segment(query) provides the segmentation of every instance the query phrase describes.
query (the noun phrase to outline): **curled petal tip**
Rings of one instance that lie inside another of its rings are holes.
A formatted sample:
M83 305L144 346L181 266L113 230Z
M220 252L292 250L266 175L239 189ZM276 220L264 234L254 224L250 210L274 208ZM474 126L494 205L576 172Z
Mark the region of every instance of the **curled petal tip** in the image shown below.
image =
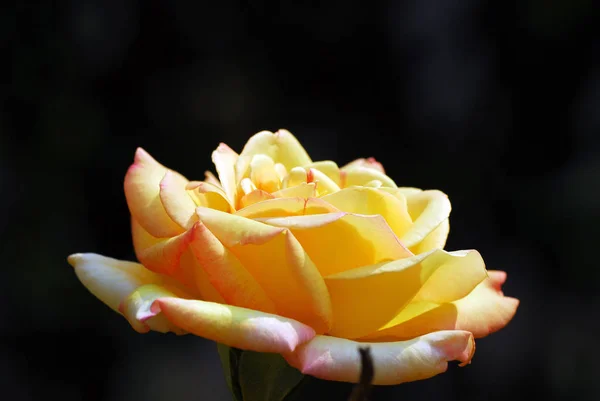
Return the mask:
M83 255L80 253L76 253L68 256L67 259L68 263L73 267L76 267L76 264L82 259Z

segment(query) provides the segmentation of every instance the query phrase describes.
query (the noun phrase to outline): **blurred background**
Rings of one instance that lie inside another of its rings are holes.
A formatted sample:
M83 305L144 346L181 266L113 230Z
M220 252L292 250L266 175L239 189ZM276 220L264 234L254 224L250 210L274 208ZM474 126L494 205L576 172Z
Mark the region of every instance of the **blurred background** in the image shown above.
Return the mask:
M210 154L221 140L239 152L249 136L261 130L290 129L316 160L331 159L343 164L357 157L375 156L399 185L442 189L453 202L448 250L478 248L490 268L508 271L505 293L522 299L517 315L505 330L478 341L474 364L422 382L375 389L372 400L512 400L528 398L531 393L544 400L600 400L598 331L600 269L594 256L600 236L600 112L600 14L593 0L524 0L517 2L470 0L442 0L297 2L222 0L218 2L77 0L62 2L19 3L3 7L0 17L0 44L3 53L0 126L0 221L2 273L0 284L0 387L9 400L59 399L63 401L170 400L229 400L214 344L195 337L135 333L130 326L87 292L66 262L68 253L96 252L122 259L134 259L122 181L137 146L142 146L164 164L191 178L202 178L204 170L211 169ZM343 388L326 399L343 399Z

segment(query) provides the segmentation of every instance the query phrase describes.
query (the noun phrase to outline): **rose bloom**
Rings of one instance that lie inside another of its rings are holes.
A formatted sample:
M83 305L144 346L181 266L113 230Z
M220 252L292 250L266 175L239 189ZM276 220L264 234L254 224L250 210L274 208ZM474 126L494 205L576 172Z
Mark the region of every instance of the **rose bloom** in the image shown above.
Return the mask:
M476 250L443 251L449 228L450 201L442 191L398 187L375 159L359 159L340 168L332 161L313 162L296 138L285 129L274 133L263 131L251 137L239 155L223 143L211 154L219 178L207 171L204 181L191 181L160 164L140 148L123 184L131 216L132 236L138 263L117 260L95 254L74 254L68 258L82 284L112 309L124 316L136 331L190 333L240 349L282 354L289 364L305 374L328 380L357 382L360 371L359 347L370 346L375 369L374 384L394 384L427 378L446 371L449 360L469 364L475 349L474 341L504 327L516 312L519 300L503 296L501 289L507 275L501 271L486 271L482 257Z

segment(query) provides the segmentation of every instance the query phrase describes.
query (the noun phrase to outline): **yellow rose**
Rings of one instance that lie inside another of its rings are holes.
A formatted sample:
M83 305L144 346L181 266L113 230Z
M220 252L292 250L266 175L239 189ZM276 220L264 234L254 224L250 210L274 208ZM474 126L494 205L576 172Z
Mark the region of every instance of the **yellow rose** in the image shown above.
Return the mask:
M328 380L356 382L360 371L359 346L370 345L375 369L374 384L393 384L427 378L445 371L450 360L469 363L475 350L473 337L482 337L505 326L514 315L519 300L503 296L500 288L507 275L499 271L487 271L479 253L473 250L448 252L443 249L449 229L450 202L442 191L398 187L375 159L360 159L341 168L331 161L313 162L295 137L284 129L274 133L264 131L252 136L239 155L223 143L211 155L219 178L208 172L204 181L191 181L160 164L140 148L125 178L124 190L132 217L132 233L136 255L141 264L117 260L94 254L74 254L68 258L81 282L99 299L124 316L138 332L156 331L194 334L240 349L282 354L289 364L304 373Z

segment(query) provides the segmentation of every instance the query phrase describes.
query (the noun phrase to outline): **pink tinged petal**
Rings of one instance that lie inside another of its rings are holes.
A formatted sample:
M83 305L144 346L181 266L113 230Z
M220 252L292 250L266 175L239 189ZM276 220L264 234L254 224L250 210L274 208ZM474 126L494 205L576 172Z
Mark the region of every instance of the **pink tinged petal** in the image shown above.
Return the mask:
M251 219L294 216L327 213L339 211L334 207L321 199L315 198L287 197L289 198L278 198L265 200L259 203L256 203L237 211L236 214L243 217Z
M213 234L232 252L273 301L278 314L295 319L311 326L318 332L324 332L331 326L331 306L326 286L319 272L292 233L285 229L271 226L240 216L198 208L200 219Z
M476 339L484 337L506 326L515 314L519 303L518 299L503 296L501 286L506 278L506 273L501 271L488 271L489 276L470 293L465 297L453 302L439 304L428 302L417 302L409 304L399 315L387 324L380 330L364 338L366 340L409 339L430 332L441 330L463 330L472 332Z
M401 237L402 242L409 248L414 247L448 218L451 210L451 205L447 195L442 192L435 190L428 190L406 196L408 210L414 222L410 230Z
M227 304L238 306L270 313L275 313L275 306L258 283L239 261L201 222L194 227L191 249L199 264L206 273L209 280L214 287L223 297Z
M171 289L153 284L148 284L135 289L121 304L119 310L127 318L133 329L140 333L146 333L151 330L163 333L169 332L173 332L177 334L184 334L185 332L170 322L161 314L156 315L151 309L151 305L157 298L166 297L176 297L177 295Z
M170 217L160 199L160 184L168 170L156 161L146 152L139 147L136 152L134 162L127 172L124 182L124 188L128 206L131 213L134 217L144 228L147 231L156 237L171 237L179 234L183 232L184 228L178 224ZM177 181L182 181L186 179L179 176ZM174 171L173 174L178 175Z
M409 257L413 255L410 251L403 246L384 219L380 215L370 216L349 214L342 212L333 213L261 219L266 224L281 227L290 228L318 268L322 275L326 276L361 266L374 264L387 260L394 260Z
M273 199L275 196L261 189L257 189L248 193L241 197L239 203L239 208L245 208L251 205L268 200Z
M190 333L236 348L260 352L285 353L294 351L297 346L310 340L316 335L312 328L294 320L271 314L238 307L195 300L188 300L170 297L158 298L150 308L154 314L163 313L171 323Z
M181 256L187 249L189 244L193 238L192 231L187 231L171 238L157 238L152 236L132 217L132 235L135 252L138 260L148 269L157 273L172 275L179 269Z
M316 189L318 196L322 196L339 191L340 187L330 178L326 175L317 169L312 168L308 170L307 176L308 182L316 182Z
M210 171L205 171L205 178L204 182L220 187L221 187L221 183L220 182L214 174Z
M250 138L244 147L236 164L236 178L238 182L243 178L247 176L249 167L253 156L259 154L263 154L268 156L276 163L281 163L288 171L294 167L306 165L312 162L310 158L302 146L294 136L288 130L280 130L275 133L267 131L263 131L256 134Z
M361 267L325 277L325 281L329 291L333 310L334 322L329 334L346 338L361 338L374 332L392 320L413 300L425 300L430 301L444 299L450 302L465 296L487 275L480 255L475 252L464 254L451 253L440 250L435 250L431 252L410 257ZM377 296L373 294L373 288L377 288Z
M227 212L233 212L235 208L234 204L229 199L227 195L220 186L217 186L208 182L191 181L186 187L187 191L192 191L195 195L197 205L211 208Z
M154 273L148 270L141 264L132 262L119 260L92 253L81 253L68 256L68 262L73 267L78 278L89 291L112 309L119 313L119 305L125 298L140 286L148 284L166 284L172 287L178 286L175 282L166 277Z
M189 247L182 255L180 261L180 269L175 272L173 278L186 285L187 288L191 288L198 295L194 297L205 301L221 303L225 303L224 299L210 281L210 278L202 266L201 267Z
M235 175L235 165L238 159L238 154L222 142L212 154L212 160L215 165L219 178L220 183L230 203L235 204L237 197L237 183Z
M272 193L275 198L311 198L316 196L316 183L306 183L304 182L299 185L282 189Z
M168 216L181 227L188 229L197 221L197 216L195 213L196 204L186 189L188 182L186 179L168 169L160 183L160 187L159 196L162 203Z
M460 361L462 367L470 362L475 350L475 343L471 333L464 331L439 331L406 341L379 343L363 343L335 337L323 336L317 336L311 341L298 347L294 353L284 355L289 364L305 374L326 380L356 383L359 379L361 368L360 356L358 351L359 347L369 347L374 365L373 385L392 385L429 378L447 370L449 361Z
M375 169L367 167L357 166L346 168L344 167L341 169L342 173L342 187L358 186L362 186L374 180L377 180L381 182L383 186L388 187L395 188L397 187L394 181L389 177L383 173Z
M339 209L351 213L369 215L381 215L386 221L395 234L399 237L408 231L412 224L412 220L407 210L407 205L403 200L388 193L375 188L361 187L345 188L332 194L324 196L322 199Z
M341 186L341 181L340 170L336 163L332 161L317 161L319 162L314 162L307 165L303 166L306 170L313 169L318 170L324 174L330 179L338 186Z
M360 158L353 161L349 163L342 167L342 169L347 170L356 167L361 167L370 168L378 171L385 174L385 172L382 164L372 157L368 158Z

